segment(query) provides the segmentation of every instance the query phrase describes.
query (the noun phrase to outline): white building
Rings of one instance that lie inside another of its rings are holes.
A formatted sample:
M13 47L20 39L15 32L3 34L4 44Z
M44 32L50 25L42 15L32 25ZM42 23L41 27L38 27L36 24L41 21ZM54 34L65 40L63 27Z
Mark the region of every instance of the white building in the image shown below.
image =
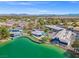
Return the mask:
M54 41L60 43L58 44L65 45L66 47L70 47L73 42L75 39L76 34L71 31L69 31L65 29L61 31L59 31L53 38L52 36L53 40L52 38L53 43Z
M22 36L22 29L18 28L14 29L10 29L9 32L10 30L10 35L13 39L14 38Z
M32 34L35 38L40 39L45 36L44 35L45 33L43 31L36 29L35 28L32 32Z
M44 32L36 29L32 31L32 34L36 36L40 36L44 35Z

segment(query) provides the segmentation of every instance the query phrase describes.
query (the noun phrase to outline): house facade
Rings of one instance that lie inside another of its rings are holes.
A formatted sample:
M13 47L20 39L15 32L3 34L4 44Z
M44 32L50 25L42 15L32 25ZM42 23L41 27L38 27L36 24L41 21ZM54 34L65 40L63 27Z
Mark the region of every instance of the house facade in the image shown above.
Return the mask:
M72 45L75 39L76 34L74 32L66 30L65 28L64 30L60 31L53 37L52 38L51 42L53 42L53 43L61 45L67 47L71 47L71 43Z
M16 29L11 29L9 30L10 34L10 37L13 38L14 38L22 36L22 29L18 28L14 28Z

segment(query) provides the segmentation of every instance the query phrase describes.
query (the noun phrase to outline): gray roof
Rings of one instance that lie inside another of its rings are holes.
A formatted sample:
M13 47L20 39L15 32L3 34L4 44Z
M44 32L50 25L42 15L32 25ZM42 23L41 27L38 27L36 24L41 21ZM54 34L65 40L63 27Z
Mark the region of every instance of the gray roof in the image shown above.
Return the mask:
M65 28L63 28L59 27L55 25L45 25L46 27L57 30L61 30Z

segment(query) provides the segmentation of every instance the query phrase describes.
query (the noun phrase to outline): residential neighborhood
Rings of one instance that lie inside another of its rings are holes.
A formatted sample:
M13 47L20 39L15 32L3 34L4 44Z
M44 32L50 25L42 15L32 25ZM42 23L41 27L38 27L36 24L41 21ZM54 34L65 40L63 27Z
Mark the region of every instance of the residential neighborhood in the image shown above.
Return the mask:
M33 12L32 9L28 10L29 9L28 7L27 8L23 4L22 6L20 5L22 7L23 10L21 11L20 7L17 5L19 7L15 8L15 6L14 5L10 5L11 8L13 7L14 9L16 9L16 10L14 10L15 11L17 10L17 12L14 12L14 14L12 14L10 13L10 14L6 14L4 13L4 14L0 14L0 57L7 57L7 58L10 58L11 57L12 58L13 57L13 58L22 57L24 58L25 57L25 58L32 58L33 57L33 58L58 58L59 57L59 58L79 58L79 15L78 14L76 15L76 14L63 14L65 11L64 12L62 11L61 13L59 12L59 14L58 13L57 14L54 14L52 12L47 12L47 11L44 12L44 10L41 10L41 11L39 10L39 11L37 9L35 9L35 12L33 8ZM52 8L50 8L51 4L56 3L56 2L47 2L50 3L50 4L47 4L46 2L42 2L47 5L44 5L44 7L42 7L46 9L46 8L52 9ZM41 8L40 5L42 5L43 4L37 3L36 1L35 3L34 2L30 2L35 4L39 4L39 8L38 9ZM69 2L63 2L61 3L62 4L62 3L68 3L70 5ZM17 3L21 3L21 2L15 2L16 3L15 5L16 5ZM2 4L2 3L4 4L3 2L0 2L0 4ZM20 14L20 12L22 12L23 11L23 13ZM27 11L26 10L28 10L28 13L26 13ZM27 3L27 2L23 2L23 3ZM28 14L28 13L32 13L32 14ZM45 6L48 5L49 7ZM7 3L6 1L5 3ZM11 2L9 2L10 4ZM38 11L37 13L36 11ZM17 12L19 12L18 14ZM63 6L61 5L61 6ZM31 6L31 7L33 7ZM2 8L0 7L0 8ZM70 10L72 10L70 9ZM11 12L10 10L9 10ZM13 13L13 11L12 12ZM31 11L29 12L29 11ZM58 3L57 4L58 4ZM0 6L1 6L1 5ZM36 5L35 5L36 6ZM14 6L14 7L13 7ZM78 6L79 7L79 6ZM55 8L55 7L54 7ZM28 8L28 9L27 9ZM56 9L57 10L57 9ZM25 11L25 12L24 12ZM40 11L40 12L39 11ZM42 12L41 12L42 11ZM36 13L35 13L36 12ZM46 12L47 12L47 13ZM52 13L52 14L51 14Z

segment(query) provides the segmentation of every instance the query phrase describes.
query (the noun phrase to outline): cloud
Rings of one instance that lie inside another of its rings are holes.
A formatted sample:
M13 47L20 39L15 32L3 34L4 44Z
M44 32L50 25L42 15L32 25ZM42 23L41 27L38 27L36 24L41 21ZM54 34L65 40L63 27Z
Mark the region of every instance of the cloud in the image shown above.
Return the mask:
M10 5L33 5L33 4L29 2L19 1L9 1L5 2L2 2L7 4Z
M78 1L70 1L70 3L79 3Z
M5 2L2 2L10 5L34 5L43 4L47 4L51 2L48 1L9 1Z
M16 4L20 5L33 5L31 3L25 2L20 2Z
M36 15L41 14L52 14L54 13L50 10L41 9L33 8L28 8L25 12L28 14L38 14Z

